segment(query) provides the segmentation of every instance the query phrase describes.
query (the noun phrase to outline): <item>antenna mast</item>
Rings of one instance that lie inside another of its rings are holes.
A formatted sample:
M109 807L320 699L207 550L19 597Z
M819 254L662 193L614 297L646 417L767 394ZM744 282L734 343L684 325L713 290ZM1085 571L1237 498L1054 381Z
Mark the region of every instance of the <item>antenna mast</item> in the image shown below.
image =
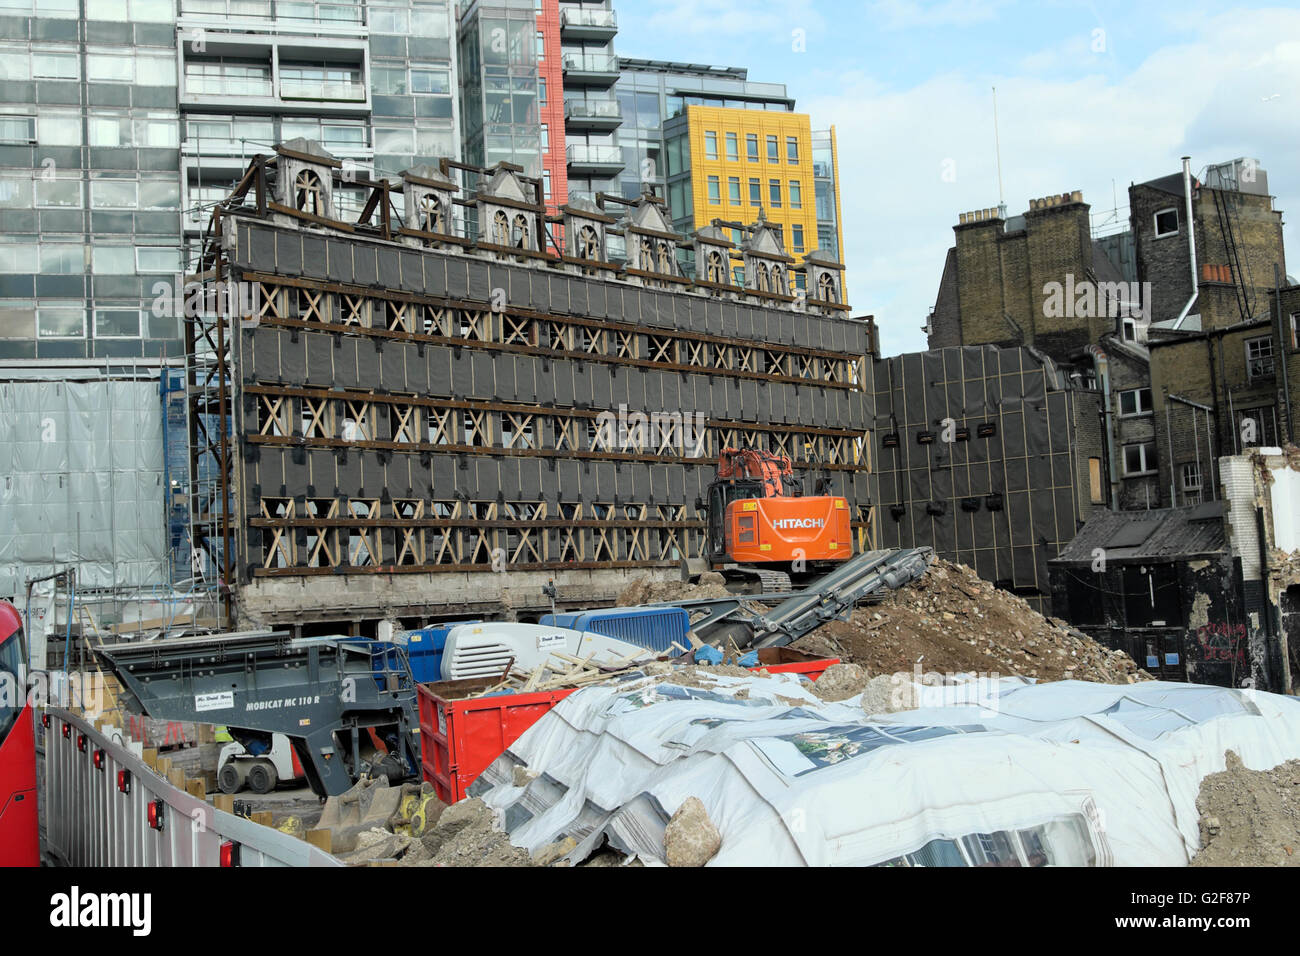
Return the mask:
M995 150L996 154L999 192L999 218L1006 219L1006 207L1004 199L1002 172L1000 153L1000 139L998 125L996 87L992 87L995 140Z

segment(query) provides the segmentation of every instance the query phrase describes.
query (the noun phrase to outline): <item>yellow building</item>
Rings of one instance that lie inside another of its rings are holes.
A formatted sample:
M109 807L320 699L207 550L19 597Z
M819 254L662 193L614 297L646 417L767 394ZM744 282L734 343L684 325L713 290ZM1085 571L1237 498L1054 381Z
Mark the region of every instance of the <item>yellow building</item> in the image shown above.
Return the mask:
M686 235L716 219L746 225L756 222L761 210L770 223L781 225L786 252L801 264L804 256L818 247L818 231L811 122L808 114L735 108L688 106L683 114L665 124L667 198L675 229ZM802 274L796 274L796 283L802 283ZM837 207L834 220L838 230ZM738 232L732 238L739 244Z

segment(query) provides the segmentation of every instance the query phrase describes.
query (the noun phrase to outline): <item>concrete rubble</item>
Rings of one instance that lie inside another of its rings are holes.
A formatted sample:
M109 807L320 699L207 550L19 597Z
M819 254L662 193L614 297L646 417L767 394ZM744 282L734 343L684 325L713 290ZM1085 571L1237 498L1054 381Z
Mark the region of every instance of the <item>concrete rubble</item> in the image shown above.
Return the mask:
M1300 760L1287 761L1268 771L1246 769L1237 753L1227 751L1225 771L1206 776L1202 782L1197 802L1202 847L1190 865L1200 867L1243 866L1300 866Z
M673 814L666 827L664 837L666 859L670 867L702 867L716 854L721 845L721 836L716 826L712 823L702 802L695 796L687 798Z

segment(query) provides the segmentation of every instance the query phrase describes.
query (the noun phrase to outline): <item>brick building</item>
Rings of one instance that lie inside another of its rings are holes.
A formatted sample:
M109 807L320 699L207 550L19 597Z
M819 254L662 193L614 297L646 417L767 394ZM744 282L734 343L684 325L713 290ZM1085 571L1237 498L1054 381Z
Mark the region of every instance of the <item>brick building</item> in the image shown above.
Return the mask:
M1197 503L1217 486L1218 476L1211 473L1216 457L1294 440L1295 398L1290 387L1300 373L1294 315L1300 308L1300 292L1286 281L1281 214L1268 194L1267 175L1254 160L1241 159L1208 168L1203 180L1174 175L1133 186L1129 191L1139 276L1151 284L1149 346L1157 465L1160 485L1171 504ZM1189 190L1192 224L1191 237L1186 227Z
M1078 191L1031 200L1027 212L1007 219L999 208L962 213L954 230L956 243L949 252L928 331L931 349L962 345L1031 346L1050 357L1078 387L1097 389L1110 400L1101 404L1108 440L1101 464L1106 502L1117 508L1144 508L1159 504L1154 461L1142 457L1152 438L1150 384L1140 297L1131 258L1118 253L1115 238L1092 239L1089 208Z

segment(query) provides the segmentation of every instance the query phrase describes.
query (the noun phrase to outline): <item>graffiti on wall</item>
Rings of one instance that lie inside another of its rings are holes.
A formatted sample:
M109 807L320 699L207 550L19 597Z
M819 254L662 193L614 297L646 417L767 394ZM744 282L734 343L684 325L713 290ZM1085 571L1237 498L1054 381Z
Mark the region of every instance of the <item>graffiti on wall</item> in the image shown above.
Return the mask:
M1244 623L1212 622L1201 626L1195 631L1196 643L1200 650L1202 661L1213 663L1234 663L1242 666L1246 666L1246 651L1247 629Z

